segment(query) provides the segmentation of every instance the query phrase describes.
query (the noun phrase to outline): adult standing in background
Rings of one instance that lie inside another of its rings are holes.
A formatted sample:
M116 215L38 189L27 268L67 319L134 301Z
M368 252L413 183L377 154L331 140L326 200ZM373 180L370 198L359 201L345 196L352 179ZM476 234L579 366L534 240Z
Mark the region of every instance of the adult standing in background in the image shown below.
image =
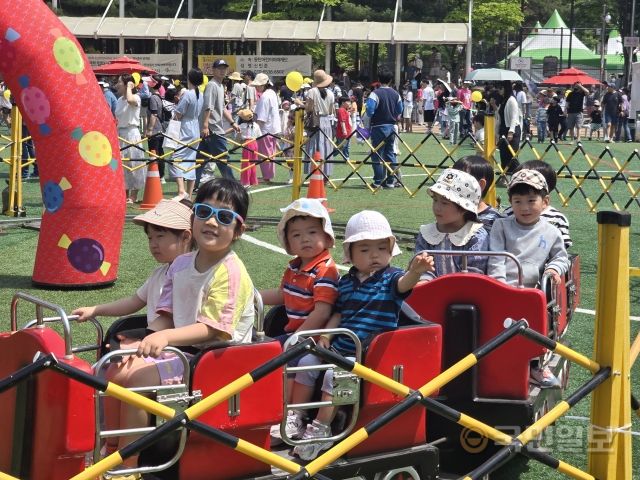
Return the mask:
M618 116L620 105L622 101L619 93L615 91L615 87L611 82L607 84L606 91L602 98L601 103L603 111L604 137L604 142L613 142L615 137L616 128L619 120Z
M263 136L257 140L257 144L258 152L272 160L277 150L278 144L278 138L275 136L281 134L281 125L279 108L277 95L273 88L268 75L259 72L251 84L257 91L259 98L255 106L255 119L259 126ZM265 161L264 157L259 157L260 166L263 182L270 183L275 174L275 163L272 161Z
M382 68L377 76L381 86L369 95L366 104L367 114L370 118L371 144L375 147L383 143L382 147L375 152L372 157L374 176L372 187L393 188L400 185L397 176L389 176L387 170L382 162L387 162L395 169L397 165L397 158L394 149L394 139L395 127L398 117L402 114L403 108L402 98L390 85L393 78L391 71L386 68Z
M567 127L573 140L580 142L580 133L583 122L583 109L585 99L589 92L580 82L575 82L566 98L567 102Z
M333 134L332 120L334 119L336 114L334 94L329 87L333 81L333 77L329 75L323 70L318 69L313 73L313 86L307 94L304 106L306 116L314 116L318 119L318 124L315 129L307 131L309 139L305 147L309 159L313 158L314 152L319 152L322 160L332 160L333 146L332 142ZM328 176L332 175L333 168L333 164L326 161L323 167L324 173ZM308 164L305 164L305 172L308 172Z
M151 90L151 96L149 100L148 113L146 125L146 130L145 134L148 139L148 150L153 151L159 156L164 156L163 143L164 139L162 135L163 129L162 121L163 109L163 102L160 93L160 88L162 84L159 76L151 76L147 82ZM157 161L161 182L164 182L165 166L164 160Z
M248 70L243 73L243 78L246 85L245 94L243 104L243 108L247 108L254 112L257 99L257 92L255 87L251 84L254 80L256 76L254 72L250 70Z
M435 94L431 84L431 81L427 80L422 82L423 89L422 98L424 114L424 121L426 125L426 134L430 134L435 118Z
M113 115L115 116L115 111L117 99L113 92L111 91L109 83L105 81L99 81L98 83L101 87L106 101Z
M501 165L504 171L509 174L513 172L518 167L519 163L513 156L509 148L510 145L514 152L518 152L521 135L520 113L517 101L514 95L512 85L510 81L503 81L500 87L502 99L498 109L498 113L500 118L499 129L499 137L505 136L507 141L501 141L499 146L500 152ZM498 180L497 185L502 186L507 186L507 178L502 174Z
M245 98L245 94L247 86L243 81L243 77L241 76L239 72L234 72L227 78L233 82L230 96L232 105L232 113L235 115L237 111L243 108Z
M227 120L235 131L239 132L239 126L233 119L231 114L225 107L225 93L222 83L226 77L229 64L223 59L217 59L213 64L211 78L204 90L204 102L200 119L200 124L202 141L201 149L212 156L217 158L215 162L223 178L234 178L232 169L226 162L228 155L221 155L227 153L227 143L223 123L223 119ZM202 168L202 182L213 177L213 168L209 160Z
M199 118L203 107L204 99L198 88L203 82L203 73L199 68L194 68L189 71L187 76L188 90L182 94L173 114L173 118L180 121L180 142L191 146L178 149L173 155L173 160L180 162L169 166L170 176L175 178L178 189L177 200L186 199L190 200L196 179L196 169L184 170L194 166L198 145L196 141L200 136L200 123Z
M143 160L144 152L140 145L141 140L140 127L141 100L138 94L131 75L126 74L119 77L116 86L119 97L116 103L115 114L118 130L118 136L125 140L120 140L121 153L123 158L129 158L130 162L125 162L124 176L126 193L126 203L131 204L137 202L138 191L144 187L146 176L146 167Z

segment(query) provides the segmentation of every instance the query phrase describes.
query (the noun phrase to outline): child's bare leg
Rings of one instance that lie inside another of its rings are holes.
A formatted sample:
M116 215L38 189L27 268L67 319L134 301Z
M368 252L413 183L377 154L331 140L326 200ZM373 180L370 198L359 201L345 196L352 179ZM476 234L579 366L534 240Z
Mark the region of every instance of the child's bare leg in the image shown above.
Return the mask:
M127 369L128 377L126 381L126 387L138 387L159 385L161 380L156 365L146 363L142 358L132 357L127 363ZM149 420L149 415L145 411L138 408L122 402L120 410L120 429L140 428L148 426ZM122 448L130 443L140 437L140 435L129 435L118 438L118 449ZM125 467L133 467L137 466L137 455L125 459L123 463Z
M295 404L302 403L307 403L312 399L314 390L314 386L310 386L304 385L300 383L294 382L293 387L291 390L291 402Z
M320 408L316 417L317 421L325 425L330 425L335 417L337 410L335 406L328 406ZM328 401L332 401L332 394L327 393L323 391L321 399L323 402Z

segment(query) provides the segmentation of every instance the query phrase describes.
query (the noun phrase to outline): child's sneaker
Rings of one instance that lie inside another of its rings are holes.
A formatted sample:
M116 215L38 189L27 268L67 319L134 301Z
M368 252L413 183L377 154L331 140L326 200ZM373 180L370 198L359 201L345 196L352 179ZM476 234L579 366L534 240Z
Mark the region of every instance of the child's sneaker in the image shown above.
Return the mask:
M543 368L538 367L530 369L530 383L538 386L541 388L560 388L561 384L557 377L552 373L548 366Z
M303 460L308 461L315 459L322 451L327 450L333 445L333 442L321 441L317 441L317 442L296 446L293 451L297 455ZM331 427L314 420L311 424L308 424L303 436L302 435L302 440L327 438L332 436Z
M285 431L288 437L294 439L298 439L302 437L306 429L306 425L305 418L301 412L289 410L287 416ZM274 446L283 443L280 431L280 424L277 424L270 427L271 444Z

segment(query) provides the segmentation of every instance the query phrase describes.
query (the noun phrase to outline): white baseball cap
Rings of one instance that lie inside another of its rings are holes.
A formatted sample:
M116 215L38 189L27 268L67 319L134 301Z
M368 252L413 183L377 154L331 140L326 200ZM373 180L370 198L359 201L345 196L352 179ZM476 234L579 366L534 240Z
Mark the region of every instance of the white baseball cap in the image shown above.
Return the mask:
M286 237L286 226L288 221L295 217L302 217L307 216L321 219L324 232L331 238L331 243L328 248L333 248L335 243L335 237L328 211L323 205L320 200L309 198L301 198L296 200L282 210L283 215L277 226L277 232L278 238L281 244L290 255L291 253Z
M430 192L437 193L445 198L477 216L478 205L481 198L481 189L477 180L471 175L463 171L454 169L447 169L442 172L435 184L429 187Z
M393 234L388 220L380 213L376 211L364 210L352 216L347 223L345 231L345 238L343 242L343 263L351 263L350 252L350 244L356 242L364 240L376 240L389 238L391 242L391 252L392 256L396 256L402 253L397 244L396 238Z

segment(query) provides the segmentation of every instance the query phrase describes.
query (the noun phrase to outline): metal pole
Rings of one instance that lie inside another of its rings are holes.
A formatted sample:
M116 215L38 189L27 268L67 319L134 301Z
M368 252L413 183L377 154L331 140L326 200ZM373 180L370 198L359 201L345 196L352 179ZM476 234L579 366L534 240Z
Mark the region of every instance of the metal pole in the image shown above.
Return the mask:
M572 64L572 41L574 24L575 20L574 13L574 0L571 0L570 13L570 24L569 31L570 29L569 46L568 63L568 67L571 68Z
M560 31L561 29L560 36L560 51L559 66L559 70L562 70L563 50L563 29L561 26Z
M472 20L473 4L473 0L469 0L468 23L468 34L466 50L465 69L465 76L471 71L472 55Z
M600 364L610 366L613 373L611 377L591 394L591 429L588 448L588 470L594 477L602 479L632 479L632 460L630 392L630 331L629 312L630 306L629 285L629 246L631 214L627 212L611 211L601 211L597 213L598 229L598 258L596 300L596 314L594 338L594 360Z
M256 13L259 17L263 12L263 7L262 0L257 0L256 11ZM256 55L262 55L262 41L258 40L257 42L256 40Z
M633 53L634 47L629 47L629 55L628 70L626 82L626 85L629 85L631 81L632 73ZM632 10L631 17L630 36L635 36L635 14L636 0L632 0Z
M125 1L127 0L119 0L119 17L124 19L125 15ZM125 38L122 36L120 36L119 41L119 54L122 55L125 53Z
M603 82L605 81L605 43L604 45L605 40L606 18L607 4L606 6L606 2L603 6L602 20L601 31L600 54L600 81Z
M192 69L193 63L193 39L188 39L187 42L187 72ZM187 15L189 19L193 19L193 0L188 0Z

